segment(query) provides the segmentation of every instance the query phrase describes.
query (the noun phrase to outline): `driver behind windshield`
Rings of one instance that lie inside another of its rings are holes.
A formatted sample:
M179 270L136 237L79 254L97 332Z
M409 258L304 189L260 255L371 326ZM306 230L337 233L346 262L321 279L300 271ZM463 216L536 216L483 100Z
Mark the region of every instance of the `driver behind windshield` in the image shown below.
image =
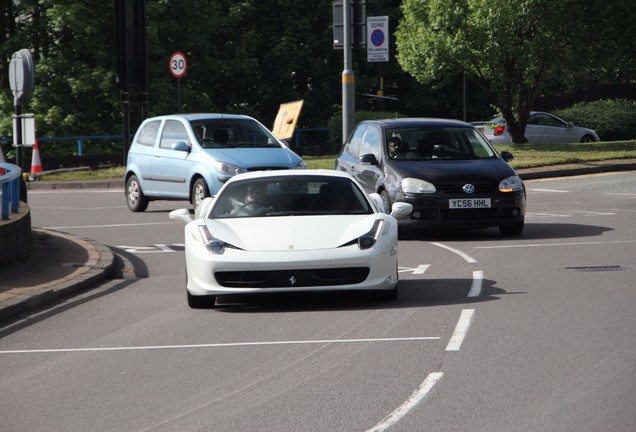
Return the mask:
M244 202L236 201L233 204L233 210L229 213L233 215L246 216L260 214L271 210L271 207L267 197L266 189L266 185L260 184L255 184L247 186Z

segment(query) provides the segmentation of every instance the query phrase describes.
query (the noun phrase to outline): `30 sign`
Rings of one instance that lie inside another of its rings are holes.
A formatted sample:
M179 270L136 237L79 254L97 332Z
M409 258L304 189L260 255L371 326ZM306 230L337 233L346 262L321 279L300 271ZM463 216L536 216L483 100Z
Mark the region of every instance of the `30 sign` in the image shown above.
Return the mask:
M171 55L170 59L169 64L170 71L173 76L177 78L180 78L185 75L187 68L187 62L186 58L184 54L180 52L176 52Z

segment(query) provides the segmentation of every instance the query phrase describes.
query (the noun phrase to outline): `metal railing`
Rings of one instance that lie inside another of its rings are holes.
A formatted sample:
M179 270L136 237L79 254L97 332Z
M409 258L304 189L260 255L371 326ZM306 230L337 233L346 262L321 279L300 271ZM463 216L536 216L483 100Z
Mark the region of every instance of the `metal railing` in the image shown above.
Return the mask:
M124 135L97 135L91 136L88 135L84 136L75 136L53 137L40 137L35 139L40 143L48 141L62 141L75 142L77 146L77 152L78 156L84 156L84 141L90 140L113 139L123 139ZM0 142L8 143L13 142L13 138L0 138Z
M20 196L20 183L22 172L21 168L15 165L7 163L0 163L0 176L1 194L0 199L1 203L0 220L8 220L9 218L10 212L15 213L19 212Z

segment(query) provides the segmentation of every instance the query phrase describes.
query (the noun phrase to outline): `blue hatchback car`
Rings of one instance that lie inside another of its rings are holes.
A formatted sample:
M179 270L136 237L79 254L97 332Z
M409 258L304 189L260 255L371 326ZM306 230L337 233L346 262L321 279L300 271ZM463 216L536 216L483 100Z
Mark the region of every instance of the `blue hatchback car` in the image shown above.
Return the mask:
M303 169L307 167L300 157L279 140L265 127L255 119L244 115L216 114L177 114L148 118L141 124L135 135L128 153L125 180L125 190L127 205L132 212L142 212L147 208L149 201L162 199L175 200L189 200L195 208L205 198L215 194L225 182L235 174L251 171L264 170Z

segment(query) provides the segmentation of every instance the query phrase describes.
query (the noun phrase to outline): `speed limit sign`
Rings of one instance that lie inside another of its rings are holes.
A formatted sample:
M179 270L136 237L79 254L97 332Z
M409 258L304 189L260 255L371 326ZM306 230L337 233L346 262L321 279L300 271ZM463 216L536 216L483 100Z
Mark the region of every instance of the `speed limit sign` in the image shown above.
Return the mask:
M171 55L170 59L169 64L170 71L173 76L177 78L184 76L187 68L187 63L186 58L184 54L180 52L176 52Z

